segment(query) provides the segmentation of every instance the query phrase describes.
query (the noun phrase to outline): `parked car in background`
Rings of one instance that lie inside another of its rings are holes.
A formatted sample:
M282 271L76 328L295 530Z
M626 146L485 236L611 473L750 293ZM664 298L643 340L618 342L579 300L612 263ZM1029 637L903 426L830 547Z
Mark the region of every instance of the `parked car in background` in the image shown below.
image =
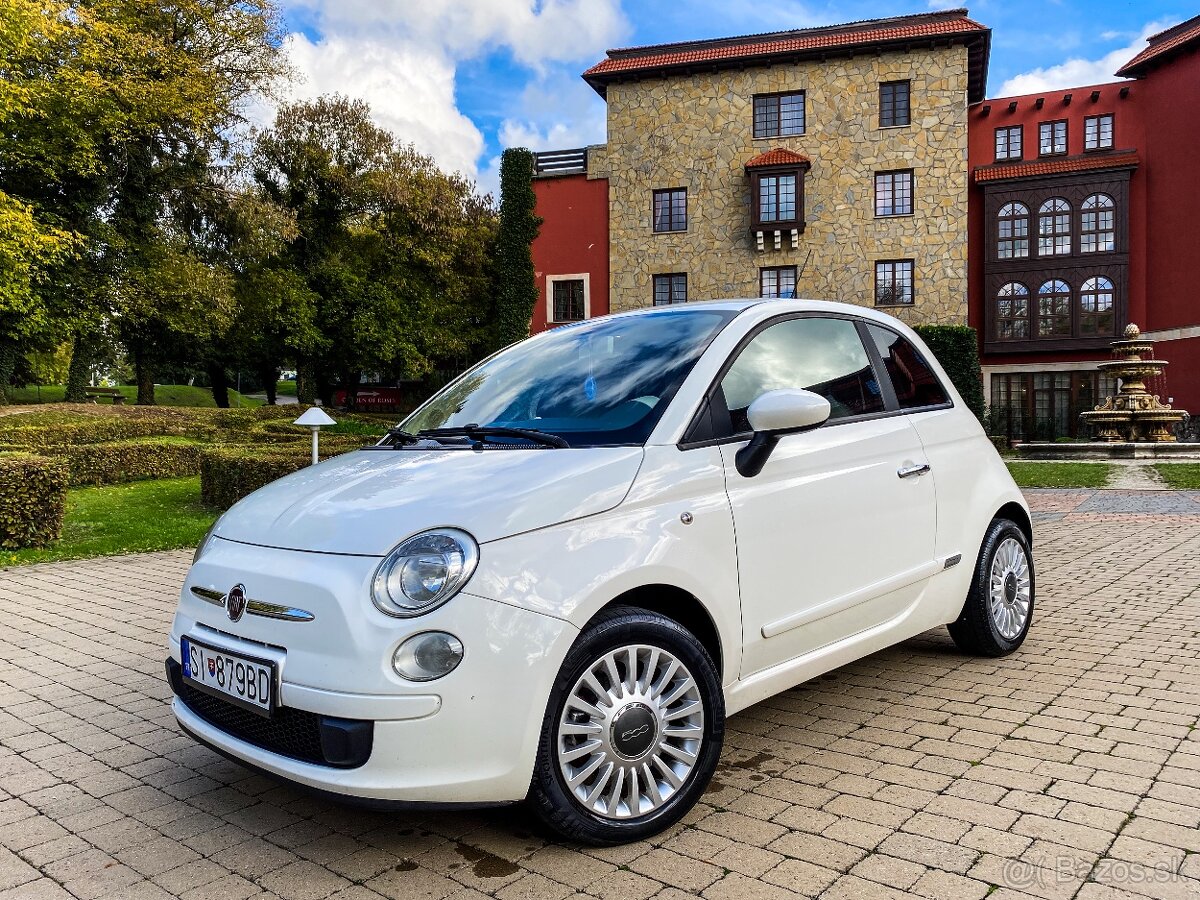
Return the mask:
M916 334L893 318L858 306L787 300L696 303L610 316L540 334L484 361L433 396L378 444L288 476L241 501L221 518L196 552L171 630L168 668L178 722L193 737L256 769L347 799L373 803L493 804L527 800L548 825L570 839L602 845L647 837L677 821L699 798L718 763L726 716L815 676L943 624L964 652L1000 657L1022 645L1035 607L1031 519L1022 497L979 424Z

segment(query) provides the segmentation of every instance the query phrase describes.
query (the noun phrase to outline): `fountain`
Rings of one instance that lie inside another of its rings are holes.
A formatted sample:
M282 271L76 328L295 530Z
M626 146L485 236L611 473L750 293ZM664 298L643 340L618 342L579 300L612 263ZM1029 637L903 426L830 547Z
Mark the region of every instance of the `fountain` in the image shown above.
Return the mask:
M1138 326L1131 323L1125 328L1124 339L1111 342L1113 360L1100 364L1100 370L1119 379L1121 383L1116 395L1110 396L1093 410L1081 413L1081 417L1087 424L1097 427L1096 440L1110 443L1129 442L1175 442L1174 425L1188 417L1187 411L1174 409L1169 405L1160 403L1159 396L1146 390L1145 380L1153 378L1161 378L1168 361L1152 358L1153 341L1142 338Z

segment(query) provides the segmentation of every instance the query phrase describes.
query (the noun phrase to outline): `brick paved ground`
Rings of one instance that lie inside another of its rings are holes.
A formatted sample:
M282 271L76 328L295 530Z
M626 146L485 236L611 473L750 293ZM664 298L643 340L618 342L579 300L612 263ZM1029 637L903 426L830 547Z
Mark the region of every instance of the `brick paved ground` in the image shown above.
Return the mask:
M684 824L650 843L592 852L557 846L539 836L519 809L466 814L381 815L329 805L249 773L181 737L172 722L162 677L163 637L189 554L170 553L31 567L0 572L0 900L76 897L185 898L445 898L673 900L694 892L712 900L806 896L996 898L1200 897L1200 495L1031 491L1041 524L1037 543L1040 605L1034 631L1020 654L997 662L960 658L942 632L929 634L769 700L731 719L723 762L710 791Z

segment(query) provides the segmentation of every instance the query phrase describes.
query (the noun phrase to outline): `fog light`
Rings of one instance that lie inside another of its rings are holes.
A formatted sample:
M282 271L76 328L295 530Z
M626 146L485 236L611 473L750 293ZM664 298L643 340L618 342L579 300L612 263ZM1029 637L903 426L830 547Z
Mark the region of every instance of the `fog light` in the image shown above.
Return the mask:
M401 644L394 653L392 663L396 672L405 679L421 682L437 679L453 671L462 660L464 652L463 644L453 635L442 632L424 632L408 639Z

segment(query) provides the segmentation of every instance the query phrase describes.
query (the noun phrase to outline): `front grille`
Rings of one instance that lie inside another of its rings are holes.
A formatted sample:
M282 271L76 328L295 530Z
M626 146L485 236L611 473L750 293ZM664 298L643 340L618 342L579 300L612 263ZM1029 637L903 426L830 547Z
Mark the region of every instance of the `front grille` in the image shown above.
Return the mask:
M193 713L215 728L264 750L302 762L339 768L360 767L369 758L373 741L373 723L369 721L342 719L288 707L277 707L270 718L263 717L196 688L183 681L179 664L173 660L168 660L168 678L175 693Z

